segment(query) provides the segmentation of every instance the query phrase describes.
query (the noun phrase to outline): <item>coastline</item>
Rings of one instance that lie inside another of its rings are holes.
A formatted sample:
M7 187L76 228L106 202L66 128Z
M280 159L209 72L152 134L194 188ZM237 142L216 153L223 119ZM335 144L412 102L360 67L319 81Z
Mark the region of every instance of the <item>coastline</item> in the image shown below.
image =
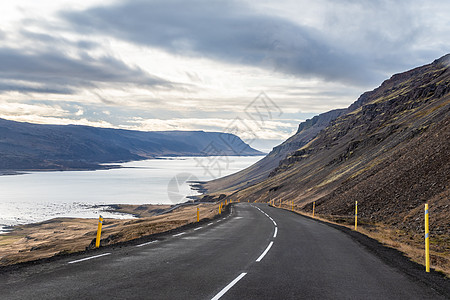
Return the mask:
M205 155L198 154L196 155L188 154L185 155L169 155L150 157L142 157L141 159L137 159L123 160L111 162L83 163L78 166L73 166L71 167L65 166L58 168L52 167L44 168L16 169L0 169L0 176L24 175L33 172L53 172L76 171L89 171L106 170L126 168L131 168L129 167L123 167L123 164L133 162L149 160L168 160L188 158L197 157L215 157L215 156L204 154ZM258 154L237 155L239 154L234 155L230 154L226 156L237 157L247 157L264 156L264 154L256 153Z
M9 232L0 235L0 267L61 255L84 251L92 248L96 235L98 219L68 218L55 218L43 222L13 226ZM105 246L128 241L151 235L166 232L196 222L196 212L198 207L200 211L201 220L214 218L218 213L218 205L214 203L197 203L186 205L156 205L152 204L142 205L112 205L111 208L117 213L127 213L137 216L137 219L104 219L101 242L101 246Z

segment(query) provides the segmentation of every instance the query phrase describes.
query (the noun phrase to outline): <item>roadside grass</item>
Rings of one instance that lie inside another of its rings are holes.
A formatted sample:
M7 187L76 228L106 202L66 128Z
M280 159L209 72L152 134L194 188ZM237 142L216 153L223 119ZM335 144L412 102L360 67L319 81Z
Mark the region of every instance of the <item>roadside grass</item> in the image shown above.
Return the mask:
M371 223L359 217L358 222L357 231L367 236L376 240L384 245L398 250L403 253L411 260L419 264L423 265L425 270L425 258L424 237L422 233L414 234L405 231L392 228L385 224L381 223ZM444 274L448 278L450 278L450 236L446 235L438 235L430 232L430 266L435 270ZM314 219L345 227L354 230L354 218L349 216L321 215L315 214ZM294 212L313 218L312 213L308 213L294 208ZM280 208L291 211L291 206L284 205Z
M62 255L85 251L91 248L95 242L98 219L62 218L58 218L39 223L15 226L11 232L0 235L0 267ZM195 223L197 219L196 212L198 206L200 210L200 220L211 219L218 215L218 203L202 203L197 205L182 206L168 213L156 216L133 219L105 219L103 225L101 246L107 246L173 230L185 225ZM133 206L129 205L125 207L131 210Z

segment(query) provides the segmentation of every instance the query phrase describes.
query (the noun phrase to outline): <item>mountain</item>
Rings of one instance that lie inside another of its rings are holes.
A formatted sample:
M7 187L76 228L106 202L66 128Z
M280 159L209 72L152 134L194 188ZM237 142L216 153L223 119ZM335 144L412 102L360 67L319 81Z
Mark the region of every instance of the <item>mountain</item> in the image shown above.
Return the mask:
M208 182L202 186L210 193L227 193L253 185L264 180L269 176L270 172L278 166L279 162L292 152L302 147L312 140L313 138L333 120L343 114L346 110L342 109L340 110L334 110L316 116L301 123L296 134L291 137L280 145L276 147L266 156L261 160L257 162L253 165L241 171L231 175Z
M450 249L450 109L450 53L432 63L391 77L374 90L363 94L342 114L333 120L308 143L291 152L270 173L266 179L244 187L227 196L234 200L267 202L272 199L289 203L293 200L297 207L310 212L315 201L316 214L336 219L353 221L355 201L358 201L358 217L361 222L375 228L383 226L408 240L417 240L417 245L422 245L423 221L424 202L430 204L430 228L435 242L433 247L440 247L441 253L448 253ZM236 187L223 185L230 192ZM445 254L438 259L445 261ZM220 191L221 187L215 186L216 191Z
M163 156L247 155L261 155L262 153L252 148L235 135L226 133L195 131L172 131L148 132L70 125L43 125L18 122L0 119L0 170L21 170L44 169L60 170L75 169L92 169L103 168L98 164L138 160Z

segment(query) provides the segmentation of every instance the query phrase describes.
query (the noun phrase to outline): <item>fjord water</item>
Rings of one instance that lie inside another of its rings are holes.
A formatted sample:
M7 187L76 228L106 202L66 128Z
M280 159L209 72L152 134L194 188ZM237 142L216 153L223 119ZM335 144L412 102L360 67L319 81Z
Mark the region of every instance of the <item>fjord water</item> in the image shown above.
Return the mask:
M243 156L239 157L183 157L129 162L122 164L123 168L107 170L88 171L34 172L22 175L0 176L0 226L22 224L42 221L57 217L77 217L94 218L101 214L106 217L122 218L131 216L110 213L103 210L107 207L97 205L120 204L173 204L187 201L186 196L198 194L191 190L186 180L192 181L197 180L204 181L231 174L249 166L259 160L262 156Z

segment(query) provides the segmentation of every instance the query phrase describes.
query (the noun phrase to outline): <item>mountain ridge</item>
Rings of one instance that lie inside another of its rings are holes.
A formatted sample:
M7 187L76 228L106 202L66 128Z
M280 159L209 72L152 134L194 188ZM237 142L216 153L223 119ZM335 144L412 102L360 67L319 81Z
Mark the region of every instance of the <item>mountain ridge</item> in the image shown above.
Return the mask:
M252 148L235 135L226 133L197 131L159 131L149 132L75 125L47 125L26 123L0 119L0 170L40 170L97 169L110 168L100 165L104 163L114 163L166 156L197 156L220 155L261 155L261 152Z
M274 201L288 206L293 202L295 207L307 213L312 213L312 202L315 202L315 214L349 224L353 222L356 201L358 201L358 220L368 231L383 232L395 241L400 241L408 247L420 248L423 242L424 204L428 203L430 207L430 228L434 242L432 246L432 264L439 264L450 273L450 260L448 256L450 249L450 95L450 55L446 55L431 63L393 76L375 89L364 93L340 116L333 120L308 143L292 152L279 162L266 179L247 187L229 193L227 197L235 201L265 202ZM423 257L418 255L418 261Z

